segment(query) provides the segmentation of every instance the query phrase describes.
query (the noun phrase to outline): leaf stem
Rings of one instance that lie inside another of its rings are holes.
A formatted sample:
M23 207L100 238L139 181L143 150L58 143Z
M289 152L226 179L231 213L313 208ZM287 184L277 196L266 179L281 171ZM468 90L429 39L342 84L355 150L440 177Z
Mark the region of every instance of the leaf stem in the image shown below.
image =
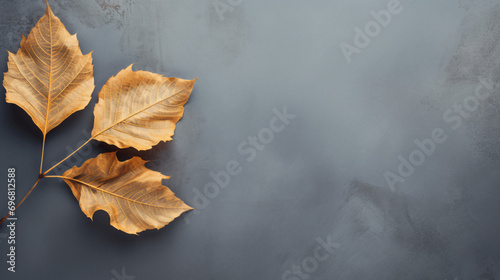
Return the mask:
M25 200L34 189L38 183L43 177L39 177L35 183L32 187L24 197L16 206L14 210L14 211L10 211L12 212L14 212ZM0 225L10 216L10 212L7 215L0 220Z
M59 165L65 161L74 154L82 148L91 141L94 137L91 137L84 143L74 151L59 162L53 166L43 173L40 174L44 177L53 177L51 176L45 176L46 174Z
M39 174L41 175L42 173L43 164L44 156L44 151L46 139L46 135L44 132L43 137L42 147L41 158Z
M62 163L82 148L91 141L94 137L89 138L89 139L74 151L62 160L53 166L43 173L42 172L43 159L45 144L45 139L46 134L44 134L43 139L42 150L42 154L40 168L40 174L34 185L32 187L19 203L16 206L13 212L21 205L34 189L38 183L41 179L50 177L55 178L62 178L62 176L54 176L46 175L47 173ZM7 215L3 217L0 221L0 225L10 216L10 212Z

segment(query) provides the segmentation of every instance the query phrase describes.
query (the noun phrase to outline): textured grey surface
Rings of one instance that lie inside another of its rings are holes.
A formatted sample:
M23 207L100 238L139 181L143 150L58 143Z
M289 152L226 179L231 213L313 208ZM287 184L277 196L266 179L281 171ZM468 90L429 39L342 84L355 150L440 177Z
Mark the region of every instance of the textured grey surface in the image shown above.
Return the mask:
M494 86L490 95L455 129L443 119L443 113L473 94L482 76L496 84L500 77L500 4L494 0L430 1L401 0L401 11L348 63L338 45L345 42L353 45L354 27L363 27L373 19L369 11L386 9L390 0L364 1L228 1L234 5L220 17L211 1L53 0L50 6L71 33L77 33L83 53L93 51L96 90L88 108L73 115L48 135L45 167L61 159L91 132L96 94L108 78L133 62L135 68L187 79L199 77L172 142L160 144L149 152L119 151L122 160L137 154L147 160L150 168L172 176L166 183L179 197L197 208L160 230L129 236L110 227L107 213L97 212L93 222L84 216L66 184L57 180L43 180L18 212L16 273L7 272L5 226L0 226L0 279L133 279L196 279L468 279L500 279L500 203L500 91ZM16 167L18 200L27 192L37 176L41 146L41 134L27 115L15 105L0 102L1 153L0 172L7 173L7 167ZM16 52L21 39L44 13L44 1L0 0L0 73L7 72L7 51ZM416 147L415 140L429 138L435 128L443 128L448 138L404 181L390 190L383 173L397 171L399 154L406 158ZM269 126L276 110L285 108L296 117L254 156L237 151L240 144ZM202 201L194 195L213 180L208 173L223 170L231 159L240 163L241 173L230 178L229 185ZM95 142L66 164L66 169L113 147ZM319 240L329 240L338 247L318 261ZM0 213L6 212L6 176L0 192Z

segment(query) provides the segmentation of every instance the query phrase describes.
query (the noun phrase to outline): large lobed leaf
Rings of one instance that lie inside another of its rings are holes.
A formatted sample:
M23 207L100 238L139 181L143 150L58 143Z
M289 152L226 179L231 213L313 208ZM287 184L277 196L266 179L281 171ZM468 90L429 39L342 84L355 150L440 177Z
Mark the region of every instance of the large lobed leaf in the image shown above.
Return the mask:
M23 37L17 54L9 53L8 70L5 74L3 85L6 89L6 101L18 105L26 111L44 135L59 124L74 112L84 109L89 102L94 88L94 81L91 54L83 55L79 47L76 35L70 35L61 22L53 13L47 3L46 13L37 23L27 38Z
M166 225L185 211L193 209L175 196L171 190L161 184L162 179L170 178L145 167L146 162L138 157L122 162L116 158L116 152L101 154L95 158L87 160L81 167L74 167L65 172L62 177L69 186L77 199L83 212L91 219L96 210L105 210L110 215L110 224L116 228L130 234L134 234L149 229L158 229Z
M94 127L92 131L92 138L122 148L134 147L138 150L147 150L161 141L169 141L174 133L176 124L182 117L184 109L183 105L187 102L192 90L195 80L188 80L165 77L161 75L145 71L132 71L132 64L115 76L110 78L99 93L99 100L94 109Z

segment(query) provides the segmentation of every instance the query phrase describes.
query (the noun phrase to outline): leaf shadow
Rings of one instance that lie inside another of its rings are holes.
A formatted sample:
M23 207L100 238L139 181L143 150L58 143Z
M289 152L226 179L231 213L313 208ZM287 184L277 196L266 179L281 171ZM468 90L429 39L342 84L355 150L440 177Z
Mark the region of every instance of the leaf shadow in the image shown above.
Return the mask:
M114 240L113 242L119 244L123 242L129 242L142 243L153 242L164 239L169 239L175 235L175 229L180 227L184 225L182 222L182 215L171 222L167 225L159 229L148 230L141 232L136 235L126 233L115 228L110 225L110 219L108 213L102 210L94 212L93 221L88 221L93 224L90 227L94 230L96 234L100 234L109 241L110 240Z
M151 169L156 171L165 170L171 170L175 162L175 158L174 151L175 143L172 141L168 141L164 142L162 141L148 150L143 151L139 151L133 148L119 149L117 155L118 159L121 161L129 159L135 156L139 157L146 161L147 161L146 166ZM165 155L171 160L164 161Z
M162 141L157 144L150 149L149 150L139 151L134 148L119 149L118 155L117 155L120 160L130 159L134 156L138 156L147 161L155 159L159 153L169 152L172 148L173 143L171 142L173 141L168 141L164 142Z

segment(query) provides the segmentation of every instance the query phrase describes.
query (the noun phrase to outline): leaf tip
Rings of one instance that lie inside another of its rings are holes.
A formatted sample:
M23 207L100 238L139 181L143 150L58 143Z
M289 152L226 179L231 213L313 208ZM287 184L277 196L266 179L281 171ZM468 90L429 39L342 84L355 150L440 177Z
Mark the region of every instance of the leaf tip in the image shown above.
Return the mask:
M46 0L46 14L50 16L50 15L54 16L53 12L52 11L48 2L48 0Z

